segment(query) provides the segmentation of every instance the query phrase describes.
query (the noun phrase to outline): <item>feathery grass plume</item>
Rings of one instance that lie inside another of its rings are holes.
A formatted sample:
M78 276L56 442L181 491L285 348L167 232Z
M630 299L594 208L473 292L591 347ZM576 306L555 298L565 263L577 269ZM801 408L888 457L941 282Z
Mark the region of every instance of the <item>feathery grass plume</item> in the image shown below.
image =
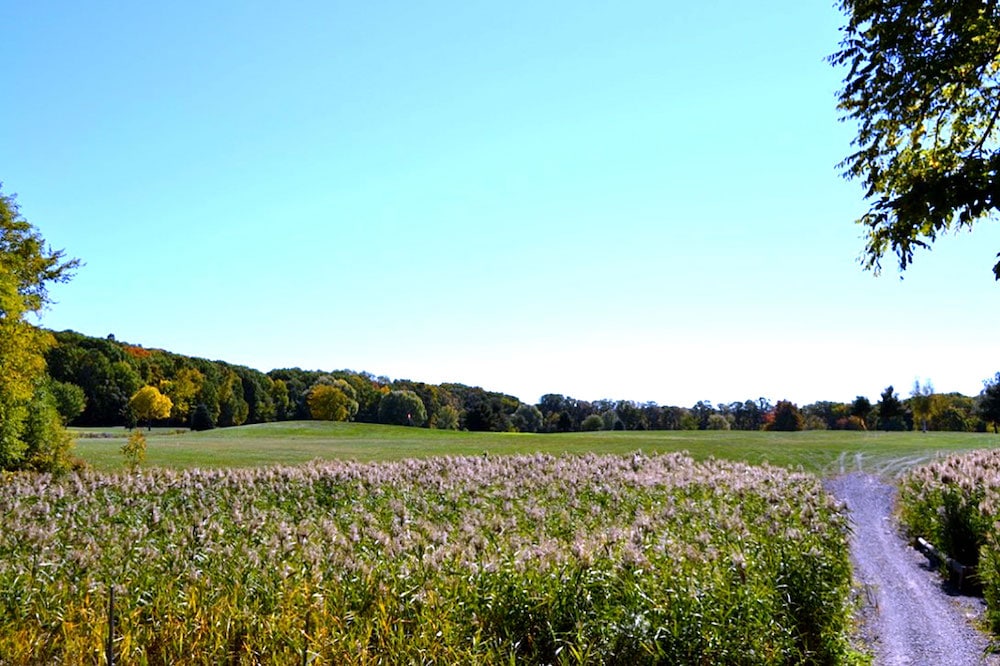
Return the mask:
M835 663L845 655L850 578L844 513L815 477L782 469L716 461L697 463L685 455L537 456L452 457L373 464L335 462L251 470L195 470L12 478L0 488L5 528L0 534L0 662L91 664L101 649L106 580L116 581L116 648L122 663L167 663L183 658L208 663L300 663L308 617L308 653L312 663L365 664L377 661L457 663L554 663L580 658L593 663Z

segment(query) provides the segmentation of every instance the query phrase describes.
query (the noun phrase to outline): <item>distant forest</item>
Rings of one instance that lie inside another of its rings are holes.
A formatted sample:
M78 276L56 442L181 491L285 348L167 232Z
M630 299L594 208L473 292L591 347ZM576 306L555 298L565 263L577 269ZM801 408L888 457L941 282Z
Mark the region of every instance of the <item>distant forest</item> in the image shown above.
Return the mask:
M972 398L959 394L935 394L931 388L917 386L902 400L891 385L874 405L863 395L848 403L822 401L800 407L785 400L773 404L766 398L716 404L703 400L689 407L606 399L588 401L557 394L544 394L537 405L522 403L517 397L452 382L438 385L347 370L322 371L291 368L262 372L248 367L191 357L118 341L112 336L100 339L65 330L53 333L57 343L45 354L53 392L64 420L73 426L135 426L139 423L204 429L279 421L317 419L381 423L445 429L552 433L593 430L667 430L720 429L759 430L846 429L984 431L1000 422L1000 375L985 384L983 393ZM150 393L166 397L159 411L145 411L136 396Z

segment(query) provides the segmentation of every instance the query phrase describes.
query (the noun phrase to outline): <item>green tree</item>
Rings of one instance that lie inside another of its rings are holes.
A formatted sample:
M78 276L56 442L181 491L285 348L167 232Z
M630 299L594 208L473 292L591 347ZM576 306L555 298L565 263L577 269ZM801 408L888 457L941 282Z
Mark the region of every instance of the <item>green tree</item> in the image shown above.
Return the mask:
M242 381L239 375L231 367L226 367L223 379L218 388L218 404L219 408L218 425L223 427L238 426L246 422L250 412L250 407L245 398Z
M343 378L354 388L359 407L357 415L357 421L374 423L378 421L378 410L382 397L390 389L382 386L378 380L368 373L345 372ZM429 414L432 412L432 405L428 398L414 389L421 397ZM405 389L412 387L399 387Z
M838 102L845 118L858 123L855 151L842 162L845 177L862 179L871 208L857 222L866 228L867 239L862 261L865 268L878 272L883 255L892 253L903 271L912 261L915 248L928 248L940 233L965 228L996 211L1000 202L1000 153L998 147L1000 96L1000 2L977 0L841 0L840 6L847 16L840 50L830 57L831 63L849 68ZM1000 280L1000 261L994 267L995 277Z
M406 390L394 390L382 396L378 410L378 419L380 423L392 425L413 426L422 426L427 420L426 409L422 400L414 391Z
M68 425L85 410L87 401L84 389L72 383L50 380L49 387L55 406L61 418L63 425Z
M165 396L155 386L145 386L138 390L129 400L129 407L137 420L147 422L147 427L151 430L152 420L167 419L171 415L172 402L169 397Z
M291 406L289 391L286 382L280 379L273 379L270 388L271 398L275 408L275 416L278 421L289 420L290 404Z
M976 406L978 399L963 395L959 393L948 393L935 396L940 400L938 409L931 417L930 428L937 431L974 432L977 428L984 427L985 423L978 416Z
M199 403L194 409L191 414L191 429L197 431L205 431L215 428L215 420L209 407L203 403Z
M67 470L70 466L70 454L72 447L72 437L65 427L54 398L49 391L47 382L42 382L37 389L29 406L23 438L27 445L25 452L24 463L25 468L39 471L60 472Z
M36 441L42 429L30 427L29 420L33 416L49 422L48 416L33 413L40 409L46 412L52 402L45 389L45 353L54 343L54 337L25 321L28 314L37 314L49 304L48 285L68 280L80 263L75 259L66 259L62 251L54 251L46 246L39 232L22 217L15 198L0 192L0 469L15 469L37 464L28 462L32 450L47 448L48 443ZM63 463L60 459L52 464L57 468Z
M873 410L873 406L868 398L864 396L857 396L850 406L849 417L853 417L859 420L865 431L870 428L872 423L871 419Z
M621 423L616 411L611 407L601 412L599 415L602 420L602 425L601 430L611 431L622 428L615 427Z
M435 414L431 418L431 427L436 429L449 430L458 430L460 423L460 412L454 405L446 404L441 406Z
M700 430L704 430L708 428L708 418L716 411L710 401L698 401L691 409L692 414L696 419L698 424L697 428Z
M542 413L537 407L527 404L521 404L517 408L511 418L511 423L519 432L526 433L536 433L541 430L544 424L544 419Z
M464 392L464 403L463 424L464 428L470 431L482 431L505 432L511 429L509 414L516 409L515 398L497 393L489 392L477 387L460 389L455 385L447 385L453 393ZM564 413L559 418L566 417L567 429L571 426L572 421L568 414Z
M998 426L1000 426L1000 371L993 378L984 382L984 388L980 395L979 406L979 413L982 419L987 423L992 425L994 433L998 433Z
M850 408L848 404L828 401L818 401L800 408L806 420L806 430L829 429L837 429L839 424L848 417Z
M890 385L883 392L880 397L880 401L877 406L876 410L878 414L878 429L886 431L899 431L908 430L906 422L906 411L904 406L894 391L894 387Z
M604 429L604 419L598 414L591 414L582 421L580 428L582 432L592 432Z
M623 428L627 430L644 430L648 429L648 424L646 423L645 416L642 411L634 402L622 400L616 403L615 410L619 420L623 424ZM708 427L707 418L706 420L706 428Z

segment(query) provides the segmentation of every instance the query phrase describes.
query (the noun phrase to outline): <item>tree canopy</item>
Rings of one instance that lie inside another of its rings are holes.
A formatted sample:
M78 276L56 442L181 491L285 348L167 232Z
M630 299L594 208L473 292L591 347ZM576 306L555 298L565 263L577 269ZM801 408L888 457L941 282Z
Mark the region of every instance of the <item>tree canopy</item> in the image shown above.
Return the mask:
M132 395L129 401L129 406L137 419L146 422L150 428L153 420L165 419L170 416L173 404L170 398L164 395L155 386L144 386Z
M998 426L1000 426L1000 371L993 378L984 382L984 388L980 396L979 411L983 419L992 425L994 433L998 433Z
M866 244L862 259L864 267L878 273L884 256L894 254L902 271L912 262L915 249L928 248L940 233L971 227L1000 208L1000 155L998 141L1000 110L1000 2L978 0L841 0L840 6L847 16L840 50L829 57L832 63L849 68L838 102L845 119L857 122L856 150L842 162L845 177L862 179L871 208L857 222L866 228ZM1000 261L992 269L1000 281Z
M804 420L800 411L796 405L786 400L781 400L775 405L774 412L774 421L769 425L768 429L775 431L801 431L804 427Z
M307 401L312 418L320 420L339 421L348 421L358 412L359 406L354 389L347 381L324 375L318 379L308 393Z
M881 398L877 408L878 412L878 429L886 431L903 431L909 429L906 423L906 408L899 399L892 385L889 385L883 392L880 397Z
M381 398L378 410L378 418L380 423L392 425L415 426L422 426L427 420L427 413L423 401L413 390L396 390L385 394Z
M79 263L77 259L66 259L63 252L53 250L46 245L39 232L22 217L14 197L0 192L0 469L30 467L58 469L64 462L68 438L62 430L54 399L46 386L45 351L54 344L53 337L25 320L28 313L38 313L49 304L48 285L68 280Z

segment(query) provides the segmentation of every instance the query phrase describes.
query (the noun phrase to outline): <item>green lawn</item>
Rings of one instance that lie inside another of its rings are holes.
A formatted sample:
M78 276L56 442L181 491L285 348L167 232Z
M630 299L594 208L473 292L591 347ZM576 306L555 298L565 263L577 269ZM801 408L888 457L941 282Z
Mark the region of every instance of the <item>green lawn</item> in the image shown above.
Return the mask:
M890 475L940 454L1000 446L1000 435L963 433L902 433L815 431L792 433L725 431L671 431L544 434L472 433L362 424L309 421L263 424L195 433L166 428L150 431L146 465L177 468L201 467L244 467L277 464L297 464L316 459L348 459L368 461L447 455L500 455L518 453L608 453L688 451L696 460L712 457L801 468L826 475L859 469ZM78 436L75 454L97 469L110 471L123 469L123 458L119 450L129 434L123 429L90 429L73 429Z

